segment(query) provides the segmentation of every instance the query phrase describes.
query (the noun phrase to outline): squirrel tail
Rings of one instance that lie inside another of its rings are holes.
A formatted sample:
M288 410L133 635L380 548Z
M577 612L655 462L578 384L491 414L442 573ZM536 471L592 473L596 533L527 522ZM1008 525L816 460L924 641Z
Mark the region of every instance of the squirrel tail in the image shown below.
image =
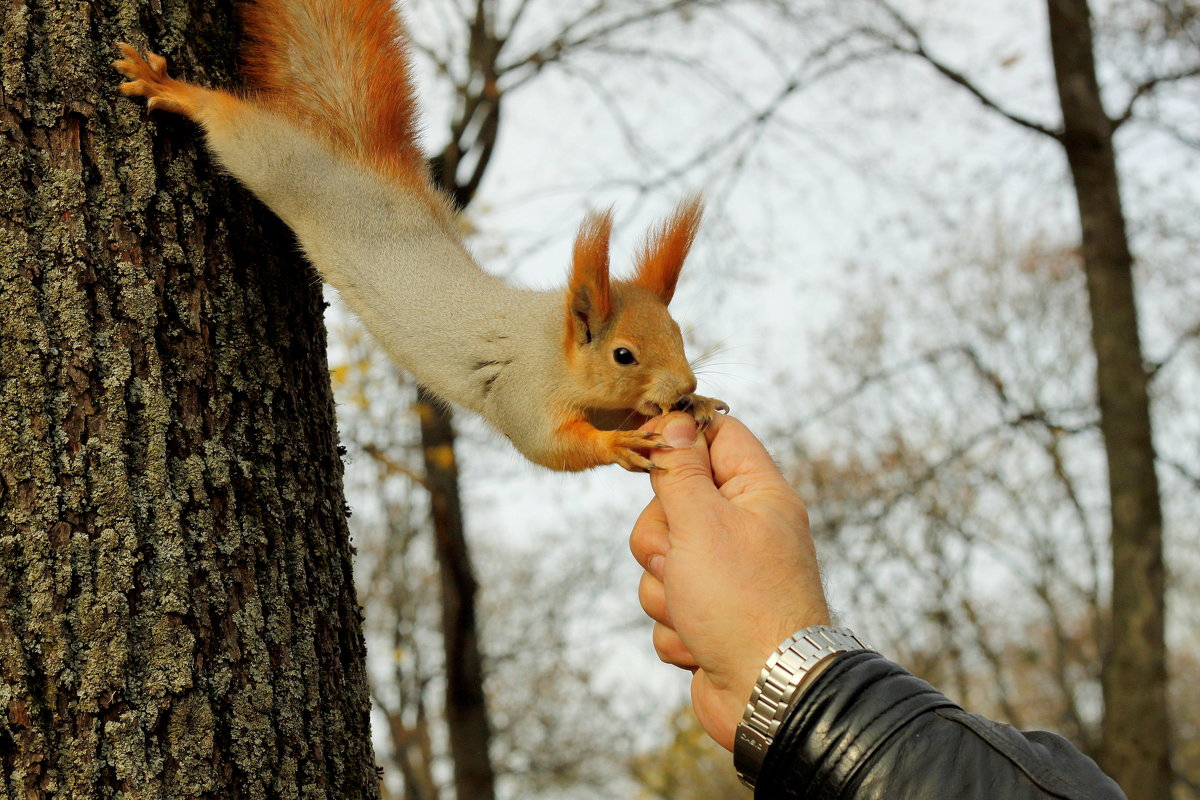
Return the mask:
M255 0L243 6L242 16L247 38L243 51L243 67L250 87L257 97L281 113L301 121L350 158L403 183L426 183L426 162L416 143L417 126L414 97L409 75L408 36L391 0Z

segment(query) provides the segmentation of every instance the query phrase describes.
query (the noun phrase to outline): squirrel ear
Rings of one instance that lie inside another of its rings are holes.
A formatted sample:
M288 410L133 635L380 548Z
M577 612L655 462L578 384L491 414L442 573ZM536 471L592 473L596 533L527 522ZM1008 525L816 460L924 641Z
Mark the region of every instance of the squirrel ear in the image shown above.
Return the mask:
M568 337L581 345L590 343L594 335L609 319L611 312L611 297L609 273L609 243L612 226L612 211L591 213L583 221L574 244L572 272L567 293Z
M696 194L681 202L670 217L648 235L637 260L638 268L634 283L656 293L666 305L672 299L682 266L697 233L703 212L703 202L700 195Z

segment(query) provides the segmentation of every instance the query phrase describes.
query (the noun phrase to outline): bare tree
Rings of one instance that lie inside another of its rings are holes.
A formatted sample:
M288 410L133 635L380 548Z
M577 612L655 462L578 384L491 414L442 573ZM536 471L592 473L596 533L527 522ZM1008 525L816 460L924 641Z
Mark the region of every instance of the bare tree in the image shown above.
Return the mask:
M1072 325L1084 319L1075 255L1052 245L1032 245L1024 252L1012 250L1005 230L981 254L954 253L954 264L913 290L892 289L887 305L861 297L854 303L860 319L829 343L831 374L845 374L850 386L816 413L833 427L814 432L797 464L798 475L812 498L815 529L836 548L830 568L881 578L853 581L855 601L888 642L907 643L899 659L975 708L995 713L1014 724L1049 724L1094 751L1097 720L1081 706L1080 686L1098 679L1096 650L1104 609L1099 512L1084 489L1093 473L1077 448L1095 435L1095 415L1086 384L1073 365L1087 353L1084 335ZM1014 673L1020 671L1018 642L1036 635L1038 643L1021 691ZM906 610L890 612L896 586L903 586ZM928 328L902 332L910 314L922 319ZM1031 686L1027 676L1040 670L1042 687ZM998 593L1010 601L998 607Z
M914 285L848 301L856 316L823 344L831 364L822 373L842 376L843 385L809 419L794 469L806 495L813 498L813 519L832 573L830 585L850 587L849 604L901 660L970 707L1022 727L1048 727L1062 732L1095 757L1103 749L1102 659L1111 611L1107 566L1108 510L1099 409L1087 373L1077 368L1090 357L1081 253L1050 238L1037 238L1014 221L945 253L949 265ZM1177 552L1174 564L1178 596L1184 597L1196 574L1195 554ZM1160 403L1185 395L1194 372L1157 383ZM1174 480L1170 499L1183 514L1200 500L1196 487ZM1189 706L1178 704L1173 729L1184 739L1197 722ZM1181 619L1178 636L1194 636L1195 624ZM905 597L904 609L896 609L897 592Z
M1105 445L1109 489L1112 601L1103 658L1105 711L1099 761L1133 798L1157 798L1169 795L1171 783L1170 742L1161 732L1168 730L1167 667L1161 501L1151 423L1147 371L1140 336L1131 254L1113 140L1119 128L1135 116L1137 106L1164 86L1200 77L1200 50L1195 49L1170 69L1143 76L1131 87L1125 107L1112 114L1104 107L1097 75L1093 19L1087 0L1047 0L1052 60L1062 117L1061 124L1041 122L1008 108L963 72L932 51L915 25L887 0L871 0L892 25L890 32L873 32L900 52L919 58L1002 117L1060 145L1070 167L1081 226L1082 270L1086 278L1099 410L1099 430ZM1162 12L1179 17L1179 31L1187 33L1195 21L1182 19L1184 4L1161 4Z

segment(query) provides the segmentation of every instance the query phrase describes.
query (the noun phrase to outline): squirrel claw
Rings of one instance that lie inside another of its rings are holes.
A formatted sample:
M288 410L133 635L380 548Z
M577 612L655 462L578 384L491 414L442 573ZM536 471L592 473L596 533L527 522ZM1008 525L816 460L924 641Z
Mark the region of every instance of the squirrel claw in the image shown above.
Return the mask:
M684 411L691 414L695 420L699 429L703 430L709 426L717 413L730 413L729 405L719 399L693 394L683 395L672 407L672 410Z
M666 445L660 441L661 437L659 433L638 430L628 431L611 431L612 438L611 451L613 461L627 470L635 472L649 472L661 469L648 458L638 450L661 449Z
M631 472L641 472L648 473L664 469L655 464L649 459L632 450L627 449L620 453L616 454L614 462Z

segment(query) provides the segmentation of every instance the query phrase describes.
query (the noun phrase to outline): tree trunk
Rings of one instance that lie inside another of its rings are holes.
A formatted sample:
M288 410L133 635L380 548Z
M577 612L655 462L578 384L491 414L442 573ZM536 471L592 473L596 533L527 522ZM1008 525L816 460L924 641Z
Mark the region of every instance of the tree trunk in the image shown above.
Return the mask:
M1162 516L1151 431L1146 373L1141 352L1130 255L1113 145L1114 124L1103 109L1094 63L1094 46L1088 0L1048 0L1051 45L1063 118L1062 140L1072 173L1082 226L1082 251L1092 319L1092 339L1096 357L1101 432L1107 455L1111 509L1113 567L1111 625L1103 675L1104 711L1100 764L1134 800L1161 800L1171 795L1171 779L1165 635L1165 591L1162 546Z
M465 535L454 442L455 438L450 410L421 389L417 401L421 427L424 460L442 589L442 622L446 670L446 695L445 712L455 773L455 795L458 800L493 800L495 779L490 756L491 731L484 689L484 672L476 619L476 598L477 588Z
M320 289L282 226L213 167L189 124L121 99L110 63L117 38L166 53L180 75L229 83L236 45L231 3L178 2L158 17L143 3L12 0L4 5L0 107L0 586L0 778L6 798L376 798L379 790L369 735L369 704L325 350Z

